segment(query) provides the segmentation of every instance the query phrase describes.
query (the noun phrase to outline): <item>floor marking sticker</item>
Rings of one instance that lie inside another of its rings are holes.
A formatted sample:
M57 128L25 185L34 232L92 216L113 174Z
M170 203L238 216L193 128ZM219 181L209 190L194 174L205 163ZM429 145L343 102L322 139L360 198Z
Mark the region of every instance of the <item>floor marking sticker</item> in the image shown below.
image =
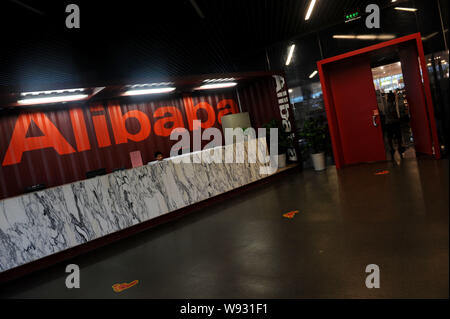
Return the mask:
M293 211L283 214L283 217L291 219L294 218L295 215L299 213L299 212L300 211L297 210Z
M386 175L390 173L388 170L380 170L376 172L375 171L375 175Z
M114 284L112 287L115 292L121 292L134 286L140 282L137 280L135 280L129 283L126 283Z

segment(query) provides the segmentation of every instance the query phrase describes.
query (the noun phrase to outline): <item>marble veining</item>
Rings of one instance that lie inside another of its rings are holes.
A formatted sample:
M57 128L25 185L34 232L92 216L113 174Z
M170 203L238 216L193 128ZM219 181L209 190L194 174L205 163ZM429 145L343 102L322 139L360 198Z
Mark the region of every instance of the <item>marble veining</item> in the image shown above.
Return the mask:
M0 272L1 272L87 242L218 195L256 181L267 176L260 174L260 166L265 166L259 159L267 154L265 138L257 138L259 157L253 156L256 163L248 162L248 142L243 142L244 163L215 163L204 159L204 154L222 150L222 159L225 159L225 147L221 147L183 155L129 170L119 171L103 176L56 187L0 201ZM191 158L191 163L177 162L185 157Z

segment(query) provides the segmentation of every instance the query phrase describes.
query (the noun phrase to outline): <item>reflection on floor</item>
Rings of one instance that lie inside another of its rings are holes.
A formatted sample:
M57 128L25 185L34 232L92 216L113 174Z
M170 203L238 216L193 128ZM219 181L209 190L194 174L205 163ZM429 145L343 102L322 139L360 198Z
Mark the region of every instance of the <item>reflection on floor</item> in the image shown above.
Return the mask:
M402 159L415 159L416 155L412 133L409 125L402 125L402 145L406 150L400 155L399 148L400 150L398 143L395 141L393 141L393 145L395 150L394 156L393 157L389 148L388 139L384 132L384 142L386 155L386 159L389 161L394 160L399 166Z
M386 154L386 159L389 161L394 160L399 166L402 160L403 159L414 159L416 158L416 154L414 146L408 146L402 155L402 156L400 154L397 147L393 158L392 157L391 153L387 149Z
M292 174L283 176L271 183L262 185L241 195L140 234L7 284L0 288L0 297L47 298L318 298L448 298L449 294L449 179L448 160L406 159L399 166L394 161L353 166L337 171L333 166L321 173L293 170ZM65 289L65 265L75 263L81 267L81 289ZM381 272L381 289L367 289L365 267L370 264L378 264ZM139 279L138 284L120 293L115 293L111 287L116 283L128 283ZM293 219L283 218L283 214L293 210L300 211ZM375 175L376 170L390 170L388 175Z

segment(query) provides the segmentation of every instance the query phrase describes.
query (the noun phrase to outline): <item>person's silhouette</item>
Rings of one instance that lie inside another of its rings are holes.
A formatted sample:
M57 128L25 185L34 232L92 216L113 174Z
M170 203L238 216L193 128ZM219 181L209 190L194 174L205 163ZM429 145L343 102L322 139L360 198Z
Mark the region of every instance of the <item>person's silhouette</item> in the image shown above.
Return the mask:
M160 161L164 159L163 154L160 152L158 151L154 153L154 156L155 160Z
M392 158L394 157L395 151L393 144L393 140L395 139L397 143L398 151L401 157L403 157L403 153L405 150L402 144L401 122L397 110L396 96L392 91L387 94L387 100L385 112L385 127L388 140L389 147Z

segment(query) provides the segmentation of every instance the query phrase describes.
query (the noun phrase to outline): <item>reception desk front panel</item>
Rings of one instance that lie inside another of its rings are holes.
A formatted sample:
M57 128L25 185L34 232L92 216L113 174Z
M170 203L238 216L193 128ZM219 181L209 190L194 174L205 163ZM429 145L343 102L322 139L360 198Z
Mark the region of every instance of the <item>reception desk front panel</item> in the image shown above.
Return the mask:
M254 156L256 164L248 160L248 143L243 141L244 163L209 163L204 160L204 154L219 150L217 148L189 154L140 167L57 187L0 201L0 272L2 272L82 244L179 209L202 201L256 181L267 176L260 173L260 167L266 166L260 161L267 152L265 138L258 138L258 156ZM190 157L190 163L176 162L184 157Z

